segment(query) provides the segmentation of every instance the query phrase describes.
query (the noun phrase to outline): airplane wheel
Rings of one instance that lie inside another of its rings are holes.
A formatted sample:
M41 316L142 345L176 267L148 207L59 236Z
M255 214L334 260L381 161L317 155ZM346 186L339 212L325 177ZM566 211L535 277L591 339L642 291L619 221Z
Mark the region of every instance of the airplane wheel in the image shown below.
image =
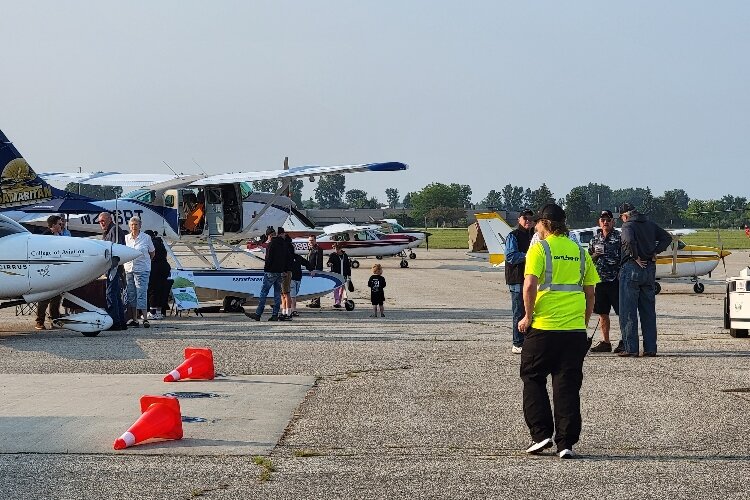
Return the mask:
M655 294L659 294L661 291L661 286L659 282L658 281L654 283L655 290Z
M417 256L416 255L414 252L412 252L409 254L409 258L412 259L416 259Z
M344 303L346 311L350 311L354 310L355 306L355 304L353 300L345 300L345 303Z
M381 255L379 255L375 257L377 260L382 260L383 256Z
M705 288L705 286L701 283L695 283L693 288L695 293L697 293L699 294L704 292Z
M223 299L223 309L225 313L235 313L243 311L242 305L244 304L244 299L238 297L228 296Z
M404 259L405 260L401 260L400 265L401 268L407 268L409 265L408 261Z
M82 335L86 337L95 337L99 335L100 331L95 331L97 332L82 332Z
M351 267L356 269L360 267L360 264L358 260L352 260L351 263Z
M748 337L748 329L730 329L730 336L734 338L744 338Z

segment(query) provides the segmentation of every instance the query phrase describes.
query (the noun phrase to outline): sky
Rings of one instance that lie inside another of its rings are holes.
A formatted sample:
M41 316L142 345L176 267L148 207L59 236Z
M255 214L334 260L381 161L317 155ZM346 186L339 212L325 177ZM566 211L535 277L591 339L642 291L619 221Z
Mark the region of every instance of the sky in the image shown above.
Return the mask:
M101 171L170 173L164 162L183 173L219 173L281 168L286 155L292 166L401 161L410 165L408 172L348 174L345 189L362 189L384 202L386 187L396 187L402 196L433 182L470 184L475 203L509 183L535 189L545 182L559 199L576 186L597 182L616 188L649 186L656 196L673 187L685 189L692 198L707 199L729 194L748 196L746 184L750 146L750 1L472 1L468 2L365 0L303 2L280 0L254 1L50 1L2 2L0 28L3 63L0 72L0 127L37 171ZM304 198L312 196L314 184L305 183Z

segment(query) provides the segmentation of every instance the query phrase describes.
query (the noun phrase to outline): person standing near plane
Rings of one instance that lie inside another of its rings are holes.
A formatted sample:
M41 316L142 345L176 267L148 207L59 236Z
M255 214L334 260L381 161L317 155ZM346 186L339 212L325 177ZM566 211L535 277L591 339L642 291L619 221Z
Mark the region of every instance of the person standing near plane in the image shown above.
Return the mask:
M624 203L619 210L623 225L621 231L622 260L619 278L620 324L623 341L623 350L617 354L623 357L637 357L639 353L638 330L638 320L640 315L641 330L643 341L643 357L655 357L657 352L657 332L655 302L655 275L657 254L667 249L673 240L670 234L636 210L635 206L629 203Z
M258 304L255 312L251 313L244 313L249 318L258 321L260 321L266 302L269 291L273 286L274 296L274 303L271 316L267 321L279 321L279 314L281 306L281 292L283 277L288 267L288 247L283 237L277 237L274 227L269 227L266 231L266 236L268 240L268 244L266 250L264 269L264 277Z
M619 276L621 256L621 243L620 234L613 226L613 213L608 210L603 210L598 220L599 228L589 244L588 250L595 265L601 281L596 284L595 295L594 313L599 315L599 320L602 340L589 350L593 352L611 352L612 348L610 340L610 319L609 315L610 309L614 309L615 315L619 314ZM623 350L623 343L621 339L614 352L618 353Z
M518 325L519 331L525 334L524 348L521 354L520 376L523 382L523 411L533 442L525 451L530 454L537 454L553 445L553 434L559 457L565 459L576 458L573 447L579 440L582 424L580 408L580 390L583 378L583 362L589 345L586 330L594 306L594 286L599 280L594 264L586 251L567 237L566 212L557 204L546 204L535 217L540 243L530 247L526 256L525 277L523 290L525 315ZM548 374L552 377L554 409L553 415L546 386Z
M46 330L45 321L48 311L51 322L61 316L60 308L62 297L60 295L41 301L37 303L35 327L36 330ZM47 223L48 229L41 234L48 235L61 236L64 227L64 223L62 219L59 215L52 215L47 218Z
M345 280L345 284L333 290L334 302L333 308L341 308L341 302L343 295L343 287L347 285L346 283L351 277L351 270L350 261L347 254L343 249L343 244L340 242L336 242L334 246L335 252L330 254L327 263L332 272L342 274Z
M523 210L519 215L517 228L510 232L506 240L505 251L505 279L511 296L512 316L512 353L521 354L524 340L523 336L518 329L518 322L524 317L524 306L522 288L524 281L524 270L526 259L526 253L529 248L533 233L533 210Z
M317 243L316 236L312 235L308 237L308 253L307 260L310 264L310 271L323 271L323 250ZM320 298L318 297L311 300L307 307L312 308L320 308Z
M124 265L126 274L127 288L127 302L130 319L126 326L139 327L138 319L139 315L143 318L143 328L149 328L150 324L148 320L148 287L151 270L151 262L155 255L155 249L151 237L141 231L142 223L140 217L134 216L129 219L130 233L125 235L125 245L139 251L142 255Z
M106 293L107 312L113 320L113 324L110 330L118 331L127 329L121 292L125 274L124 265L119 265L116 270L112 270L107 274ZM98 221L100 226L103 231L102 240L108 241L114 243L125 244L125 237L126 233L119 226L114 224L111 213L105 211L99 214Z

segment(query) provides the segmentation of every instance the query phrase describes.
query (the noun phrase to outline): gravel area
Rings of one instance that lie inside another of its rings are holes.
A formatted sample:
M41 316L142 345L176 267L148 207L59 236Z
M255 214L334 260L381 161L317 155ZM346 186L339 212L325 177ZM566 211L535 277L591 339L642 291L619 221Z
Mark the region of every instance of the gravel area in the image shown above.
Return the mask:
M371 318L367 282L370 260L354 271L356 309L351 312L331 309L332 299L324 297L322 310L302 308L300 318L282 323L253 322L241 315L215 314L169 318L148 329L106 332L93 339L65 330L34 332L32 318L15 316L13 309L0 309L0 375L14 373L167 373L188 345L212 347L218 372L235 375L269 374L310 375L318 377L265 463L250 457L0 454L0 498L483 498L749 498L750 458L747 424L750 407L750 339L732 339L722 327L723 283L708 283L704 294L694 294L689 283L665 283L657 301L659 356L655 358L618 358L610 353L587 356L582 397L584 428L577 450L582 459L562 462L553 454L529 458L520 451L530 442L521 409L518 355L511 354L510 302L502 273L455 250L421 250L407 269L398 268L398 259L383 259L387 318ZM727 258L727 271L731 276L750 262L746 250ZM619 324L613 319L613 339L619 339ZM724 279L721 265L713 277Z

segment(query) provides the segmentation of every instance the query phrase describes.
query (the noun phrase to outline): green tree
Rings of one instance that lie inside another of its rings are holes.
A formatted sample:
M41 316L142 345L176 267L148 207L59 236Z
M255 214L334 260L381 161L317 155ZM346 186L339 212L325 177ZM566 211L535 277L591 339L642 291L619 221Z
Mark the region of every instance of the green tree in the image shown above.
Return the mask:
M123 192L122 186L103 186L83 184L74 183L70 183L65 186L65 191L77 194L99 200L105 200L122 197Z
M302 205L301 206L305 209L314 209L319 208L319 206L311 196L309 199L303 201Z
M315 199L321 208L327 209L334 208L340 208L344 206L343 198L345 187L345 177L341 174L332 174L330 175L321 176L315 189Z
M252 186L254 191L260 192L264 192L275 193L280 187L280 181L277 179L265 179L267 180L253 181Z
M302 198L302 189L305 183L300 179L291 179L289 189L290 197L297 207L302 207L303 203Z
M430 210L437 207L460 208L465 208L468 203L467 196L470 197L471 190L468 186L464 186L457 184L446 185L441 183L431 183L418 192L412 194L410 202L413 210L412 215L415 219L419 220L425 217Z
M426 215L427 220L433 222L435 227L440 227L445 226L454 227L459 224L465 225L466 216L466 212L464 208L454 207L448 207L442 206L431 209Z
M587 197L587 186L580 186L572 189L565 199L565 208L568 223L573 226L586 227L591 225L592 218L591 209Z
M593 183L589 183L585 188L585 193L588 204L594 210L598 212L604 209L614 210L617 204L613 200L613 190L608 186L603 184Z
M399 192L397 188L386 188L385 192L388 202L389 208L396 208L399 202Z
M503 202L502 205L505 210L519 211L523 208L524 200L524 188L520 186L515 186L508 184L501 190Z
M371 208L378 208L378 202L374 197L370 199L365 191L357 189L348 190L345 195L346 203L349 207L358 209Z
M664 191L664 197L665 199L669 198L674 200L674 204L681 210L687 210L690 198L686 192L682 189L672 189L674 190Z
M411 209L412 207L412 197L413 193L408 192L404 197L402 202L402 206L406 209Z
M531 192L528 205L532 210L537 210L549 203L554 203L555 199L553 194L546 185L544 182L539 188Z
M503 209L503 198L502 193L495 190L490 190L486 197L480 202L481 206L486 208L497 209Z

